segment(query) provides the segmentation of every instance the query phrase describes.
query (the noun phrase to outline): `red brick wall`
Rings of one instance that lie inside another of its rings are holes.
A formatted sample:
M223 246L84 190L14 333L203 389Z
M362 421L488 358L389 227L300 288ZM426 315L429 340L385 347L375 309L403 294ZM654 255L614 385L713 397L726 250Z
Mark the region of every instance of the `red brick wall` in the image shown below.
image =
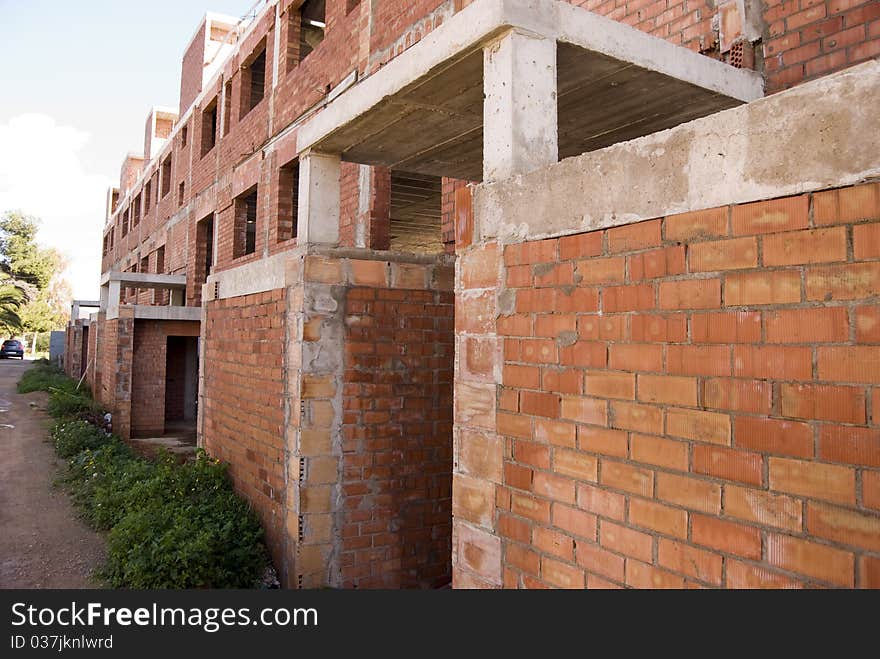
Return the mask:
M464 189L471 183L468 181L444 177L442 177L441 225L441 239L444 244L444 248L445 252L451 254L455 253L456 242L455 229L455 201L456 191Z
M131 437L154 437L164 435L165 425L166 367L167 336L199 336L199 322L174 321L136 320L134 326L131 413Z
M355 247L355 234L359 211L359 166L354 163L342 163L340 175L340 207L339 240L340 246L349 247Z
M450 582L451 523L453 328L453 301L451 292L356 287L347 291L346 315L343 440L343 514L341 559L343 587L429 588L441 586Z
M82 361L83 349L83 326L81 321L75 322L67 325L66 334L65 361L65 371L68 376L72 378L79 378L82 374L83 365Z
M797 0L766 0L763 16L766 30L764 48L767 91L772 92L815 78L880 55L880 3L876 0L829 0L819 1Z
M498 318L498 335L503 337L503 374L497 410L497 430L504 437L503 484L497 495L496 523L502 538L505 587L739 587L880 586L880 305L880 183L775 200L689 213L586 234L509 246L504 250L505 284L515 295L515 312Z
M213 456L230 464L230 472L237 490L247 498L261 517L275 564L281 566L284 543L284 526L285 482L283 373L285 296L284 289L252 295L208 302L203 337L205 343L203 373L204 429L204 447Z
M370 52L378 64L383 64L419 41L427 34L442 23L442 15L430 18L432 13L453 7L460 9L471 3L458 0L419 0L408 2L397 0L380 0L370 3L371 16L373 29L370 34Z
M105 321L101 329L101 350L99 358L102 362L102 371L101 386L96 392L98 399L104 407L112 413L113 431L123 438L128 438L130 431L130 418L134 323L133 312L129 309L123 309L119 318Z
M99 313L97 319L92 322L89 335L89 353L91 356L91 367L86 377L86 381L90 389L96 396L100 390L103 366L103 355L98 352L99 338L101 334L100 344L103 349L103 313Z
M570 4L581 7L698 52L708 51L717 58L717 32L712 29L712 19L716 12L716 3L705 0L686 2L655 0L638 0L623 2L616 0L569 0Z
M206 37L205 30L206 24L202 24L184 54L182 63L180 95L179 114L183 115L201 91L204 66L205 43Z
M101 330L101 353L100 357L102 375L101 386L95 389L94 393L100 403L109 409L114 401L115 374L117 369L116 364L116 328L118 320L104 320Z

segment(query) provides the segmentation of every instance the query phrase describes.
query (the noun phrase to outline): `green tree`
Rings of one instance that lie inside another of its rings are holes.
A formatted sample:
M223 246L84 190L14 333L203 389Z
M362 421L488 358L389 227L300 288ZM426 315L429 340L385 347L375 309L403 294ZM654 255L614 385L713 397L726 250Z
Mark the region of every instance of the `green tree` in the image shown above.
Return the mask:
M0 274L0 330L5 335L10 335L21 330L23 326L22 320L19 314L19 310L26 301L26 296L23 290L19 286L15 285L7 275Z
M6 211L0 220L0 266L13 279L30 285L41 291L47 288L52 278L58 270L61 259L59 254L56 250L39 246L35 239L39 224L38 219L18 211Z
M66 313L70 300L69 287L61 275L64 269L64 259L57 250L40 246L35 240L40 220L19 211L6 211L0 219L0 289L9 288L7 306L0 306L8 315L7 321L0 314L0 325L4 326L7 333L16 332L33 333L36 343L36 334L63 328L66 318ZM4 305L1 296L0 305Z

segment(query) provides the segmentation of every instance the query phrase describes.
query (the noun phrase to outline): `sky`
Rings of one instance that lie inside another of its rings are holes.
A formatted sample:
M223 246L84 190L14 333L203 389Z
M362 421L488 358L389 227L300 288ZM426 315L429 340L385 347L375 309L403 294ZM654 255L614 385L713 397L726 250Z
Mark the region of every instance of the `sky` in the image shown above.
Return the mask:
M239 18L251 9L255 0L151 0L147 3L125 0L0 0L0 171L0 213L16 209L40 218L39 243L59 249L69 262L66 274L75 299L97 299L99 291L101 238L107 189L118 184L121 163L127 152L142 152L145 120L152 106L178 107L181 62L184 51L206 10Z

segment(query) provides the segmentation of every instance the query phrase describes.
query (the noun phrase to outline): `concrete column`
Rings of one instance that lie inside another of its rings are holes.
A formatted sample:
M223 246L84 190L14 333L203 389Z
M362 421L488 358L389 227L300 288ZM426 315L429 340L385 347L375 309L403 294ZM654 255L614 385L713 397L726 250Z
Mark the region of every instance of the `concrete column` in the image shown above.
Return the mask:
M558 161L557 82L556 41L511 31L484 49L484 181L491 182L530 172Z
M341 160L339 156L306 151L299 156L300 167L297 236L298 244L321 244L336 245L339 241Z
M119 314L119 310L121 293L121 286L119 281L111 280L107 286L102 288L102 308L105 309L108 319L118 318ZM105 289L107 294L106 307L104 305Z

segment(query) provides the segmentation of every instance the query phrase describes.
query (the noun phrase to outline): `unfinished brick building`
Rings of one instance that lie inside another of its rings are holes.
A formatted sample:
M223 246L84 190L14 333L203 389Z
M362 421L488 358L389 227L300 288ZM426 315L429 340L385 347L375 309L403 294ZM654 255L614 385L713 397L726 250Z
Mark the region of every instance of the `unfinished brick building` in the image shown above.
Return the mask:
M88 379L126 438L192 432L209 453L229 463L236 486L260 514L282 582L289 587L666 587L880 587L880 62L880 3L851 0L697 3L527 0L278 0L262 3L249 21L207 15L184 55L179 110L154 108L147 121L144 153L128 155L110 201L104 237L101 311L90 321Z

